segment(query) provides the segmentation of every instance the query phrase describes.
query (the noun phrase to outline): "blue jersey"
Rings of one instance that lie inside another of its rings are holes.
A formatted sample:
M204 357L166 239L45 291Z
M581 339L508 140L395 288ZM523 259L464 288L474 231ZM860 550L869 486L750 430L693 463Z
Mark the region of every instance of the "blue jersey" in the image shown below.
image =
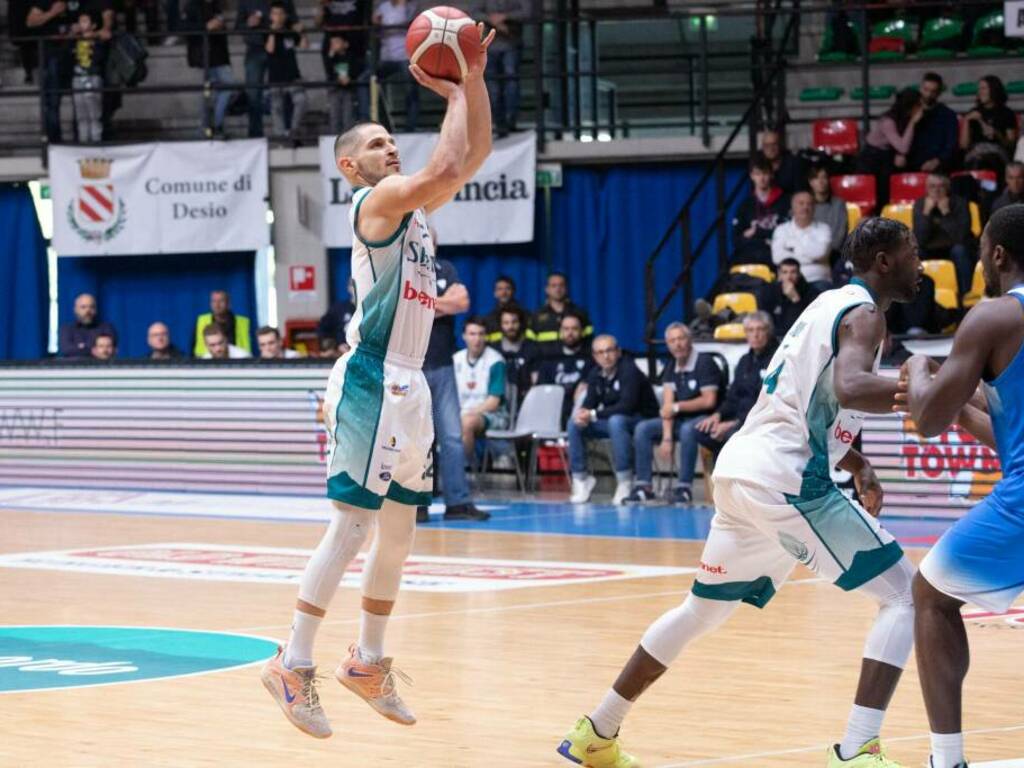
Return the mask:
M1014 500L1022 500L1024 496L1024 396L1024 346L1022 346L1006 369L991 382L983 382L983 388L988 404L997 450L1001 463L1003 478L994 488L993 493L1006 501L1011 493ZM1007 294L1013 296L1024 306L1024 286L1017 286Z

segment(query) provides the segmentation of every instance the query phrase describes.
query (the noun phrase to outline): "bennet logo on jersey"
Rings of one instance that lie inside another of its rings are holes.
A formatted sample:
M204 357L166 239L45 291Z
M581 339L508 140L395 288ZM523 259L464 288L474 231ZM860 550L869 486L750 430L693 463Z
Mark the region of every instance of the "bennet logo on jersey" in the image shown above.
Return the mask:
M435 309L436 301L434 297L421 290L417 290L410 281L406 280L403 290L402 298L411 301L417 301L423 307L432 311Z
M390 394L396 397L403 397L407 395L409 391L409 385L400 385L396 383L392 383L389 388Z
M837 422L832 436L841 443L846 444L851 444L854 439L854 433L848 430L843 429L841 423Z
M728 573L724 565L710 565L700 560L699 566L701 570L709 574L724 575Z

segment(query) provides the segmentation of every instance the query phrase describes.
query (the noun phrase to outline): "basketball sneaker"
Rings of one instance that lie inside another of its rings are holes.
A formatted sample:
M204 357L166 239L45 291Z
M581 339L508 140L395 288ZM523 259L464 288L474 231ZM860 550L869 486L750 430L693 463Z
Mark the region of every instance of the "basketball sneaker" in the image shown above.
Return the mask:
M855 755L845 760L840 757L838 744L830 747L827 752L828 761L827 768L903 768L902 764L890 759L886 756L879 739L877 738L865 743Z
M609 739L603 738L596 733L589 717L583 716L577 722L573 730L566 735L556 751L571 762L590 768L641 768L640 764L635 758L621 750L617 737Z
M353 644L349 650L349 657L340 664L334 674L340 683L365 701L381 715L395 722L405 725L412 725L416 723L416 717L397 694L395 677L411 685L411 679L392 666L392 658L385 658L376 663L367 663L361 659L357 645Z
M332 731L319 700L317 689L318 679L315 667L289 669L283 665L284 649L279 647L276 655L263 666L260 680L278 704L288 720L300 730L316 738L327 738L332 735Z

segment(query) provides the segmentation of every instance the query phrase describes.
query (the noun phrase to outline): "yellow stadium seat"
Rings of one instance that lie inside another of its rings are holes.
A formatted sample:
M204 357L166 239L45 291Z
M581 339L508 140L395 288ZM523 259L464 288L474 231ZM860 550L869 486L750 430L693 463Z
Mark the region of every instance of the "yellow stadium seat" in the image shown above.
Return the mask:
M966 309L972 307L979 302L984 295L985 290L984 280L981 261L979 260L976 265L973 275L970 291L963 296L963 305Z
M743 274L758 278L768 282L774 282L775 275L771 268L763 264L738 264L731 267L730 273L735 274Z
M852 231L862 217L861 207L856 204L847 202L846 205L848 220L848 232Z
M945 309L955 311L958 309L958 299L957 292L948 288L936 288L935 296L936 304ZM947 334L955 332L958 323L954 323L943 328L942 332Z
M954 264L951 260L937 259L921 261L925 272L935 283L936 291L944 289L951 290L955 297L958 293L958 286Z
M969 202L969 206L971 222L971 230L974 237L976 238L980 237L982 231L980 211L978 204L974 202Z
M717 326L714 330L714 339L717 341L743 341L746 339L742 323L728 323Z
M754 294L745 292L722 293L716 296L713 303L712 312L716 314L726 309L730 309L738 315L753 312L757 310L757 303Z
M909 228L912 228L912 204L908 203L902 203L900 204L889 204L884 207L882 211L882 217L898 221L902 223Z

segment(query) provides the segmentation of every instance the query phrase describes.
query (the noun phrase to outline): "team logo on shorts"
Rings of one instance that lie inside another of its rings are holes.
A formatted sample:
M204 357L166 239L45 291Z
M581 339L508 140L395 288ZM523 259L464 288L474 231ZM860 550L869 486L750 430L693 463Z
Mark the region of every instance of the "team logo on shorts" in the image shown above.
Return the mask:
M392 476L390 472L384 471L379 474L379 479L386 482L391 480Z
M397 438L394 436L392 436L382 443L381 447L385 450L390 451L397 451Z
M396 383L392 383L389 388L391 395L398 397L403 397L407 395L409 391L409 385L400 385Z
M802 563L806 563L809 558L809 550L805 543L800 541L786 532L783 531L779 533L779 540L780 544L793 558Z

